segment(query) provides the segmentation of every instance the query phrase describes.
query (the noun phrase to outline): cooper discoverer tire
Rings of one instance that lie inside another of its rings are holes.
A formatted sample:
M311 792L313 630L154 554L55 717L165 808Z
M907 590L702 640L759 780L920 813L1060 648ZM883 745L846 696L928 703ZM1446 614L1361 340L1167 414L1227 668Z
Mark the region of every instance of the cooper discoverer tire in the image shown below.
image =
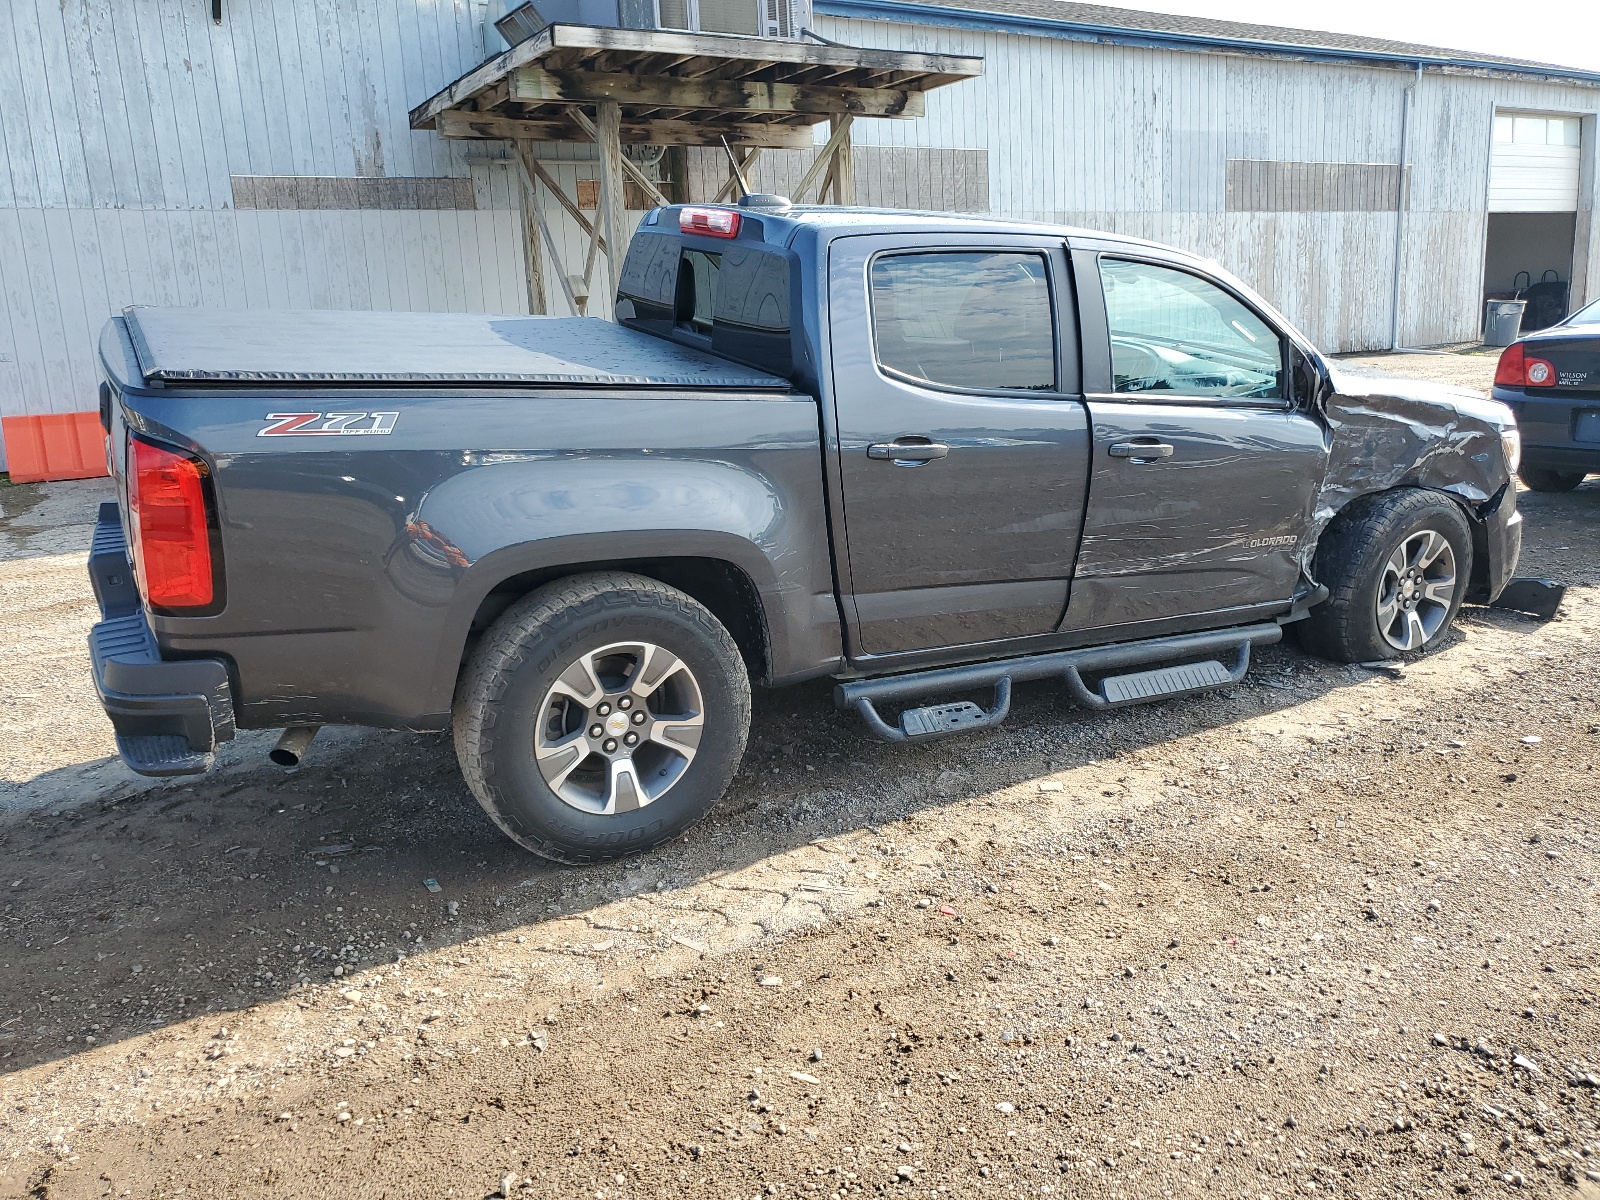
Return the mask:
M1587 477L1583 471L1567 471L1525 464L1518 471L1519 478L1530 489L1537 492L1554 493L1570 492L1582 484Z
M1303 648L1333 661L1360 662L1395 658L1429 649L1452 627L1472 576L1472 536L1465 517L1453 500L1417 487L1358 498L1345 508L1321 536L1313 566L1314 578L1330 587L1330 597L1296 625Z
M709 611L683 592L647 577L615 571L565 578L539 589L506 609L476 647L457 689L453 728L457 756L470 789L496 825L520 846L567 865L600 862L638 853L681 835L704 817L726 789L741 759L750 725L750 688L745 665L733 638Z

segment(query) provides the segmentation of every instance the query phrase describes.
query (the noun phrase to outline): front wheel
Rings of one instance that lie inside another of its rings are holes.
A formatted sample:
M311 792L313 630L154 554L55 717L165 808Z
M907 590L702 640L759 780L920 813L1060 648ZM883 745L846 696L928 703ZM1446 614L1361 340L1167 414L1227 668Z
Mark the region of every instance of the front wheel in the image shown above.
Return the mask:
M730 782L744 750L750 719L749 681L737 645L712 614L686 594L645 576L605 573L558 580L511 606L489 630L473 655L458 691L453 722L457 755L470 789L497 826L518 844L544 857L571 864L604 861L649 849L682 834L706 815Z
M1536 492L1555 493L1571 492L1584 482L1586 475L1583 471L1564 471L1524 464L1518 472L1519 477L1528 488Z
M1342 511L1322 537L1315 559L1315 577L1330 587L1330 597L1299 623L1300 644L1311 652L1336 661L1355 662L1390 659L1432 648L1452 625L1471 579L1472 538L1464 516L1453 502L1436 493L1416 488L1361 498Z

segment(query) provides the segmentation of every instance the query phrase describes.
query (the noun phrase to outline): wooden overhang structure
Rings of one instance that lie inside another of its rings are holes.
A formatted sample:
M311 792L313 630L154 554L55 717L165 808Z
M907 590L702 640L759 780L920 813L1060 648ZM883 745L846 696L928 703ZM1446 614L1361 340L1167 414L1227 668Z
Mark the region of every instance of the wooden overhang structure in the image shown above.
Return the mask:
M815 190L817 202L854 203L851 127L857 117L908 119L922 115L926 91L983 74L982 58L851 47L833 43L556 24L488 60L410 112L411 128L435 130L446 138L507 140L514 146L527 212L529 299L533 312L545 312L542 257L548 251L569 307L583 312L598 253L607 254L613 291L628 240L625 181L633 182L653 205L672 202L624 152L624 144L663 146L731 146L745 174L764 149L807 149L815 144L812 127L826 121L832 128L791 198L799 204ZM535 144L553 141L594 142L599 150L599 195L593 223L538 160ZM582 275L566 272L550 228L541 186L589 238ZM715 200L734 199L739 185L731 164L727 183Z

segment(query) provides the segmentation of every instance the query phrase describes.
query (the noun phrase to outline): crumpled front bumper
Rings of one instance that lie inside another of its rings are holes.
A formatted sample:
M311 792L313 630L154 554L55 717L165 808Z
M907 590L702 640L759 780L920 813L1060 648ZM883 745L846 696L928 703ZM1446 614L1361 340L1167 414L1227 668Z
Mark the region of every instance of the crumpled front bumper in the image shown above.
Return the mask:
M1480 521L1475 523L1474 552L1480 563L1479 569L1474 571L1476 588L1468 598L1475 602L1488 604L1497 599L1515 574L1521 550L1523 527L1521 512L1517 511L1515 483L1507 484L1485 510L1480 510Z
M161 777L203 773L212 765L216 745L235 736L236 728L227 664L216 658L164 660L139 599L117 503L102 503L87 565L102 619L90 630L89 647L95 684L103 707L114 726L119 754L131 769L142 775Z

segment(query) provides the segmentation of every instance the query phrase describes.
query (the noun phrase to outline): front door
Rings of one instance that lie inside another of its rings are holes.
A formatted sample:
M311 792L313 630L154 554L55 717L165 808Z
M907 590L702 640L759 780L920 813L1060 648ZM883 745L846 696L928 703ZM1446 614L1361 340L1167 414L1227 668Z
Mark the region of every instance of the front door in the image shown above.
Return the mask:
M1065 629L1078 630L1233 612L1241 621L1289 603L1302 577L1301 559L1328 456L1328 440L1310 397L1296 397L1289 372L1291 342L1229 287L1178 263L1079 250L1074 255L1085 336L1085 381L1093 432L1093 463L1083 540Z
M1064 612L1082 518L1089 459L1087 418L1078 387L1071 289L1064 248L1013 236L918 236L840 238L831 244L829 310L835 439L848 567L843 584L857 659L1009 640L1053 632Z

